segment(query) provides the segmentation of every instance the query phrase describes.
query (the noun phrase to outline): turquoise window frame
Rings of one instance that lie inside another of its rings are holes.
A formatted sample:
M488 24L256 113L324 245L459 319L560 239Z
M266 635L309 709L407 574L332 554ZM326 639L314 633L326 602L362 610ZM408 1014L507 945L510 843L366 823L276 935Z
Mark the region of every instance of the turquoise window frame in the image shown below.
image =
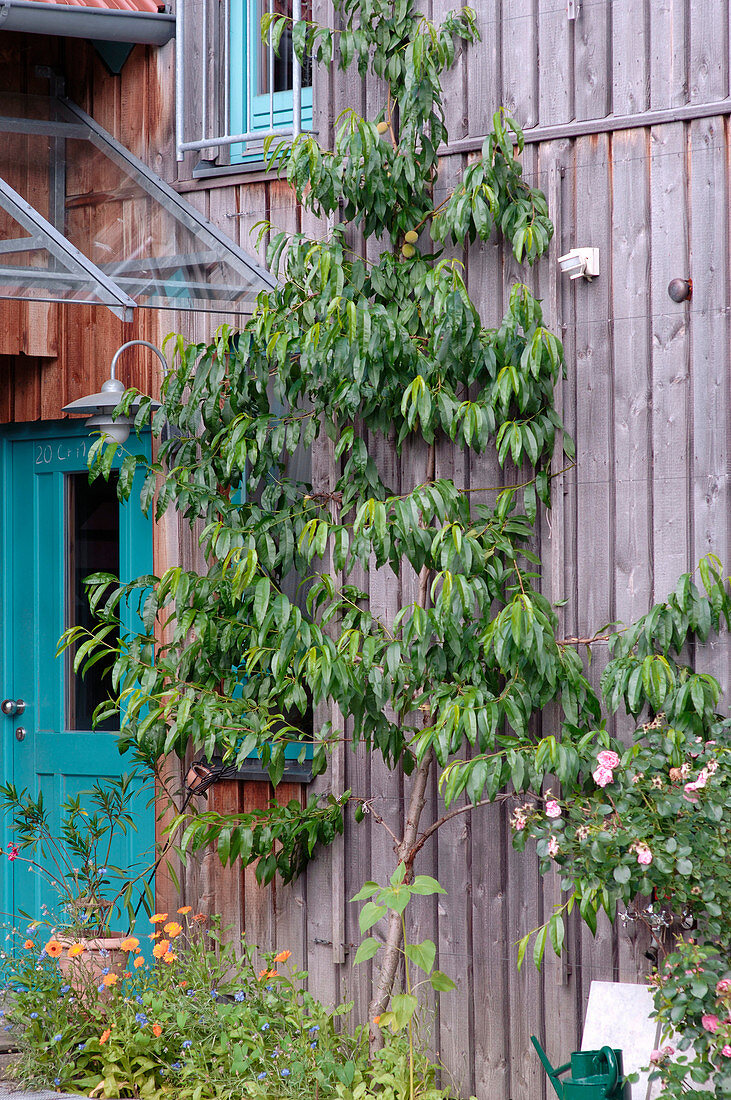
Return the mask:
M269 92L257 93L260 57L260 29L257 16L258 0L230 0L229 21L229 54L230 58L229 99L229 131L232 135L252 131L260 131L263 138L273 128L279 129L292 125L294 120L293 91L273 92L271 111ZM301 91L301 123L303 131L311 128L313 116L313 99L312 88L303 87ZM231 164L262 160L261 150L247 151L245 143L230 146Z

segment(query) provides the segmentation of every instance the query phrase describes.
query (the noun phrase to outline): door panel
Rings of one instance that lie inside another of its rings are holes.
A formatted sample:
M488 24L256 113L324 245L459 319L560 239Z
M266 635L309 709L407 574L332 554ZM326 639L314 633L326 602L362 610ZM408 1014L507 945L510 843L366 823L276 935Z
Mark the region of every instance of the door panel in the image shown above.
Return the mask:
M0 690L3 698L24 699L26 706L22 715L0 716L2 778L35 793L41 790L55 825L59 823L61 802L89 790L95 780L114 777L133 767L130 761L119 755L115 733L75 727L91 724L74 720L78 706L69 654L56 658L57 640L77 615L73 571L74 556L79 553L84 571L92 572L118 559L123 581L152 570L152 523L142 515L135 490L128 505L117 504L114 485L88 495L72 475L86 471L86 456L93 441L82 425L63 422L46 426L30 425L3 431L0 440L0 473L2 477L2 616ZM8 914L23 911L40 917L42 905L55 909L55 897L40 876L28 873L27 864L4 861L0 910ZM134 808L137 831L120 838L107 859L113 865L141 869L151 862L154 846L154 808L148 804L151 792L139 783ZM10 838L4 822L0 842L4 847ZM110 555L111 540L118 540L117 556ZM74 492L83 497L74 508Z

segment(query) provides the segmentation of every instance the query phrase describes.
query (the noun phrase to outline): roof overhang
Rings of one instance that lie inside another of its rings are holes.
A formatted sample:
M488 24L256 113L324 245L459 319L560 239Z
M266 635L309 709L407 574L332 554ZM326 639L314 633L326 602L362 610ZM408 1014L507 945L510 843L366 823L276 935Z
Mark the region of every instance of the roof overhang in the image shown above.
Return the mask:
M42 3L35 0L0 0L0 30L42 34L52 36L71 37L95 40L163 46L175 35L175 16L170 14L141 12L51 3Z
M127 321L137 307L250 315L259 293L276 287L276 279L74 103L62 97L35 97L10 94L0 97L0 110L13 112L0 115L0 298L103 304Z

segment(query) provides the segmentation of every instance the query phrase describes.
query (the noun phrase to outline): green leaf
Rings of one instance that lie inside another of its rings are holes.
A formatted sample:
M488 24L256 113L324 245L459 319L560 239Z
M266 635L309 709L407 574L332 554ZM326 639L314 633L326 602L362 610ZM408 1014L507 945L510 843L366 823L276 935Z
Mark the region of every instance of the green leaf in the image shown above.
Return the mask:
M393 1015L396 1025L392 1030L402 1030L411 1021L418 1006L418 1002L415 996L408 994L397 994L392 997L391 1002L390 1010Z
M359 924L361 933L365 932L380 920L386 914L387 910L386 906L382 905L377 905L369 900L363 907L359 916Z
M436 893L445 894L446 892L436 879L426 875L417 875L409 888L412 893L423 895L430 895Z
M429 981L433 989L438 992L445 992L453 990L457 988L456 983L447 975L441 971L436 970L429 976Z
M362 941L358 948L353 963L358 964L374 957L380 946L380 942L371 936Z
M371 897L381 889L378 883L371 881L367 881L355 895L350 900L353 902L361 900L365 900Z
M404 951L407 957L417 966L422 970L429 974L433 968L436 956L436 947L434 943L428 939L419 944L408 944L404 947Z
M533 954L533 960L536 968L540 970L545 950L548 928L547 924L541 927L538 932L534 943Z

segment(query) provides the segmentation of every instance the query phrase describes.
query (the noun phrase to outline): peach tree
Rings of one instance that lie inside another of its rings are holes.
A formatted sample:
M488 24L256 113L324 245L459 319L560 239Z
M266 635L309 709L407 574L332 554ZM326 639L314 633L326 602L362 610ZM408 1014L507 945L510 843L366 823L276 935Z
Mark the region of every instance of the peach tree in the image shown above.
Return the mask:
M527 791L517 843L534 830L543 860L553 836L524 826L541 818L545 777L591 802L596 751L614 752L575 643L557 636L558 616L541 590L541 567L531 549L539 508L550 508L552 456L573 451L554 406L554 388L564 366L561 342L543 324L540 303L523 283L513 285L506 313L494 328L484 324L449 248L502 233L518 262L532 264L544 254L552 234L545 197L522 178L520 127L500 109L478 156L443 202L436 203L440 148L448 143L441 82L458 46L478 39L475 12L465 7L435 25L417 11L414 0L334 0L340 31L300 22L292 33L299 56L356 69L382 91L380 110L369 120L348 109L339 117L332 150L307 133L271 151L272 161L322 228L314 238L269 227L268 263L281 279L238 333L224 326L208 346L174 342L176 354L152 428L162 439L144 485L143 506L177 510L200 540L200 568L171 567L162 574L110 589L108 577L91 578L91 599L100 621L92 636L73 630L77 669L112 655L123 742L150 762L194 748L236 765L257 751L275 785L283 778L286 745L312 746L314 773L325 770L330 746L346 735L355 750L376 754L407 777L403 831L393 839L397 882L414 884L414 858L465 793L469 806ZM260 881L295 876L320 843L342 830L347 804L363 818L362 791L239 815L202 812L179 821L185 847L216 845L223 862L256 863ZM607 682L611 706L657 710L671 691L680 691L683 715L701 707L705 722L713 707L713 688L659 655L676 628L654 613L646 667L630 645ZM568 867L566 878L583 918L593 925L602 906L613 916L629 889L646 885L634 871L606 892L586 868L608 862L602 841ZM467 456L492 451L513 487L469 491L438 471L437 454L450 448ZM369 1015L385 1012L400 962L403 929L399 911L382 905L386 940ZM677 615L701 634L729 610L726 587L714 572L706 598L687 588ZM403 599L390 615L376 608L357 579L379 569ZM311 449L331 454L328 480L296 475L293 457ZM445 807L439 819L422 821L429 777L438 767ZM121 604L138 601L144 626L114 642ZM92 455L93 470L109 476L116 446L102 439ZM538 962L548 937L561 949L564 916L557 912L539 936ZM554 735L542 737L534 717L553 702L558 716ZM139 457L128 453L122 464L118 491L128 496ZM287 20L274 14L264 28L276 46ZM391 484L392 454L402 455L400 482ZM143 398L137 420L142 426L150 408ZM332 725L333 704L344 722Z

